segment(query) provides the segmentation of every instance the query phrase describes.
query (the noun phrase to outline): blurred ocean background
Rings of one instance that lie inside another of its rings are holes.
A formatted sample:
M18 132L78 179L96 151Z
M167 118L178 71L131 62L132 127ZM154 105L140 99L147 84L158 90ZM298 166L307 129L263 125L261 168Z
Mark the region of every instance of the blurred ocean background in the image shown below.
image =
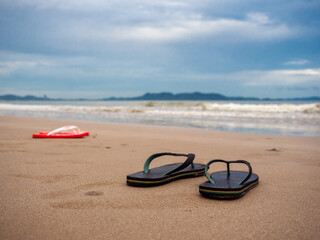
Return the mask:
M320 137L320 102L299 101L187 101L0 101L0 115L15 116L23 116L60 119L79 120L103 122L140 124L199 128L211 130L286 135L311 136Z

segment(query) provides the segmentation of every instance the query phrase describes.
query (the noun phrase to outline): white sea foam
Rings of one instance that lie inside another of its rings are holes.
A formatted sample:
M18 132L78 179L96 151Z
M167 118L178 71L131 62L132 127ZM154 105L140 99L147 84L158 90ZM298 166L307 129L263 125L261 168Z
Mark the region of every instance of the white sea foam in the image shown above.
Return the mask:
M320 103L305 103L283 102L277 103L269 102L265 103L261 102L165 102L158 101L154 102L137 102L132 101L128 102L21 102L4 102L0 103L0 114L5 115L23 115L41 117L63 118L99 121L146 123L166 125L187 126L235 131L251 131L294 134L320 136Z
M257 113L261 112L266 113L296 113L311 114L313 113L320 114L320 103L296 104L252 104L230 103L221 103L199 102L195 103L181 102L150 102L146 103L140 102L108 102L107 106L94 106L64 105L62 101L60 105L54 104L43 105L27 104L0 103L0 110L17 110L40 111L54 111L67 112L71 111L76 112L82 111L89 112L113 112L111 111L120 112L149 111L166 111L195 112L233 112L237 113L241 112L250 113Z

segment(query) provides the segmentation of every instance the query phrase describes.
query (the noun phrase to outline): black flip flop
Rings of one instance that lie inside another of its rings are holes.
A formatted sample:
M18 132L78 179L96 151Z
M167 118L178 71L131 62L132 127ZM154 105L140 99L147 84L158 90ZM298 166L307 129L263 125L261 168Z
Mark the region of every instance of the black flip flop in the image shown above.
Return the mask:
M250 163L244 160L231 161L227 161L216 159L208 162L205 169L205 173L209 181L202 183L199 187L199 192L205 197L215 199L233 199L238 198L242 196L258 184L259 180L258 175L252 173L252 169ZM207 171L210 165L215 162L223 162L227 164L227 171L221 171L212 173L210 177ZM230 163L242 163L247 165L249 169L249 172L237 171L230 171Z
M157 153L150 156L146 161L144 165L144 171L142 171L128 175L127 178L127 184L131 186L142 187L149 187L161 185L168 183L172 181L180 179L185 178L195 177L204 175L205 171L205 165L201 164L193 163L195 156L193 153L185 154L169 153ZM156 158L164 155L175 156L183 156L187 157L186 161L182 163L169 164L159 167L154 168L149 170L149 166L152 160Z

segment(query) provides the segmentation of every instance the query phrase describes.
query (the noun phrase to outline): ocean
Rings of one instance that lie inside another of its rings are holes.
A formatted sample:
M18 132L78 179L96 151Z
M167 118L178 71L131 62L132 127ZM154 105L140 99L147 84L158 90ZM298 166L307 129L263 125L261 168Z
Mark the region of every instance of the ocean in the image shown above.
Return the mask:
M157 101L0 101L0 115L15 116L23 116L47 118L92 121L100 122L123 123L168 126L189 127L206 129L211 130L268 134L285 135L310 136L320 137L320 102L312 102L304 101L300 102L292 101L282 102L268 101Z

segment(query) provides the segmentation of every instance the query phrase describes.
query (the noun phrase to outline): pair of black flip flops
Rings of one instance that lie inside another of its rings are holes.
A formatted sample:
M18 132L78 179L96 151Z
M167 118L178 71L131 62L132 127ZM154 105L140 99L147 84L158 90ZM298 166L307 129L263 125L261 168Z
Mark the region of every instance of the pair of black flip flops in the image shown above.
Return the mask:
M205 197L215 199L234 199L242 196L258 184L259 179L258 175L252 173L252 169L250 163L244 160L231 161L227 161L219 159L212 160L207 163L207 165L195 163L193 163L195 155L191 153L187 154L167 153L157 153L150 156L146 161L144 165L144 170L127 176L127 183L129 186L142 187L150 187L162 185L179 179L195 177L206 175L209 181L202 183L199 187L199 192ZM169 164L151 169L148 168L152 160L163 155L176 156L183 156L187 157L186 161L182 163ZM227 171L221 171L215 172L210 175L208 173L209 166L216 162L222 162L227 164ZM240 163L248 166L249 172L239 171L231 171L229 165L235 163Z

